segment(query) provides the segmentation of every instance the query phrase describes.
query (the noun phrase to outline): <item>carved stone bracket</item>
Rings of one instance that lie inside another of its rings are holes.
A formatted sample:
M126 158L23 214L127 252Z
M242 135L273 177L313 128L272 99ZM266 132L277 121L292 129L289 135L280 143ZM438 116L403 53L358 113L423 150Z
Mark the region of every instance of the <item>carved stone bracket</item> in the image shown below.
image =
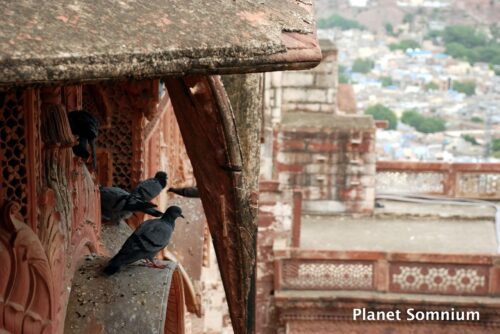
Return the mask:
M254 267L255 263L256 231L255 218L250 199L251 192L246 183L242 165L242 154L235 121L229 100L219 77L189 76L181 78L166 78L165 81L194 172L212 237L227 298L234 332L244 334L253 332L254 306L253 290L255 277Z
M71 132L65 106L63 105L61 87L46 87L42 89L41 122L41 139L44 144L43 155L43 165L44 169L43 186L39 194L39 220L38 233L42 244L46 253L54 285L53 292L55 299L53 306L55 314L53 326L55 332L61 331L68 298L68 288L78 261L82 259L84 255L97 250L100 219L99 192L84 162L75 157L71 148L74 138Z
M0 327L11 333L53 333L55 315L54 298L54 289L50 266L43 246L34 232L22 219L19 213L20 205L14 202L8 202L2 209L0 226Z

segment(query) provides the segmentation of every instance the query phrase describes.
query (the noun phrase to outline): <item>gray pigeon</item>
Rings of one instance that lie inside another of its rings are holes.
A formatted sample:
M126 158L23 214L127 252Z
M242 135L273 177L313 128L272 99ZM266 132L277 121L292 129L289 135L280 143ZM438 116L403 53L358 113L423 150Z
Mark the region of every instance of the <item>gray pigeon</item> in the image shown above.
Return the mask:
M102 218L106 220L110 220L113 224L118 225L122 219L126 219L130 217L134 211L140 211L159 218L163 214L155 209L156 205L129 193L123 189L118 187L100 187L101 209Z
M177 206L170 206L164 213L161 218L148 220L139 226L136 230L125 242L120 250L109 262L103 271L106 275L111 275L117 272L121 266L133 263L139 260L146 260L150 267L163 268L165 267L155 263L154 259L157 253L167 246L170 240L175 227L175 220L179 217L183 217L181 208Z
M90 144L92 151L92 166L95 171L97 167L96 148L95 142L98 135L100 123L95 116L84 110L78 110L76 111L72 111L68 114L68 118L71 130L73 134L78 136L78 144L73 147L73 152L78 156L86 160L89 158L90 154L87 149L87 145Z
M158 171L153 178L147 179L139 183L136 188L130 193L137 196L148 202L158 196L165 187L167 183L167 173L162 171Z
M198 198L200 197L198 188L196 187L186 187L182 188L170 188L169 187L168 192L172 192L178 195L185 197L194 198Z

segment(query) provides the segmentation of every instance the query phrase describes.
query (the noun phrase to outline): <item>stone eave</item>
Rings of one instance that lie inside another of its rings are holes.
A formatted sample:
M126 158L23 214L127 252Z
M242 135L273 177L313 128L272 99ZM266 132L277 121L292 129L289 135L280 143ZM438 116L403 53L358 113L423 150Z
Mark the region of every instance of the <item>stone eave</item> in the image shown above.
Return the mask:
M127 78L141 79L192 74L218 74L259 72L290 69L306 69L317 65L321 59L321 52L316 38L311 2L291 0L278 0L259 2L244 0L235 1L215 0L198 4L192 1L172 0L166 5L161 0L145 1L113 1L97 2L61 0L48 4L40 11L33 0L14 1L4 4L4 24L0 31L0 85L15 85L84 82L122 79Z

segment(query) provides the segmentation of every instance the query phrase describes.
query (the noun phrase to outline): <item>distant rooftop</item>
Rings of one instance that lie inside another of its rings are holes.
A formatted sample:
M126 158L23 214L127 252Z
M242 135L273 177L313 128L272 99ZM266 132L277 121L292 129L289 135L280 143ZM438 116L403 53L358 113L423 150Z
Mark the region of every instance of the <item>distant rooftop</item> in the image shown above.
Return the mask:
M317 129L321 128L342 129L364 129L375 128L375 124L373 119L371 116L359 115L350 115L346 116L340 115L336 115L329 113L296 112L288 112L283 116L281 124L285 128L289 129L299 127L309 127Z
M406 203L389 201L381 201L385 208L376 209L375 217L318 216L303 216L301 226L301 248L348 251L369 251L459 254L497 254L497 244L494 219L496 211L490 207L477 206L471 207L437 204Z
M319 41L320 47L322 51L337 51L337 48L335 44L332 40L324 38L321 38Z
M315 32L311 1L278 0L264 1L240 0L236 1L214 0L199 2L181 0L111 1L56 0L40 4L27 0L3 2L3 23L0 28L0 85L115 79L127 77L143 78L169 75L255 72L290 68L295 69L311 68L322 59Z

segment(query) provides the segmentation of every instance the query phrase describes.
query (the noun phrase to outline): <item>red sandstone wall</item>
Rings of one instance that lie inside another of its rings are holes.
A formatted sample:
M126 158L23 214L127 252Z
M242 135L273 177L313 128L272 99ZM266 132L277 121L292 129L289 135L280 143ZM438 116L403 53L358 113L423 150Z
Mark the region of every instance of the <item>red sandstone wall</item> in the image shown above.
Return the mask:
M376 157L374 151L375 129L355 130L349 129L307 128L297 128L276 130L275 141L275 176L279 181L284 189L299 188L303 190L303 211L310 213L333 213L337 212L360 213L372 213L374 204L375 164Z
M256 333L261 334L275 334L278 328L276 308L274 300L274 267L273 244L275 240L280 239L287 241L291 239L292 219L292 211L293 205L291 201L291 193L286 193L278 190L278 182L261 182L260 188L258 230L257 279L256 308Z

